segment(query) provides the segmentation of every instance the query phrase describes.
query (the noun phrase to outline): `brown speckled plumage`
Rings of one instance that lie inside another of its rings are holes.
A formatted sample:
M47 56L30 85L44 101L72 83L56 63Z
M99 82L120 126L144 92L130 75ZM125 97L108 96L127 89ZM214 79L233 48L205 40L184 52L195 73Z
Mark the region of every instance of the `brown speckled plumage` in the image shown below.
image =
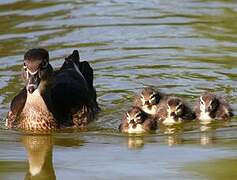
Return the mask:
M159 92L151 87L145 87L140 93L139 95L135 96L134 100L133 105L134 106L140 107L142 110L151 115L156 116L157 112L162 101L166 100L169 97Z
M157 124L155 118L149 115L143 111L138 107L132 107L126 112L124 118L123 118L119 127L119 129L121 132L130 133L140 133L149 132L157 129ZM140 129L137 129L138 128Z
M224 98L225 97L217 96L217 95L213 93L205 92L200 96L196 102L195 108L195 112L198 120L226 120L230 119L233 115L233 111L229 104L228 104Z
M172 124L172 120L175 125L176 121L178 123L195 119L195 115L192 111L180 98L174 97L169 97L167 100L162 102L158 111L157 116L157 120L160 122L165 123L165 121L170 121L170 124Z

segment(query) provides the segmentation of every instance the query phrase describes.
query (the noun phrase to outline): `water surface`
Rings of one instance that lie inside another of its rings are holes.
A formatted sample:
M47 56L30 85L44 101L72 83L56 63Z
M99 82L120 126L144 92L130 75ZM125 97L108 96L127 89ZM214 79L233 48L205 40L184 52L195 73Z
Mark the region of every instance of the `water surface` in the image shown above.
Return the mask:
M162 129L158 133L142 137L128 137L118 133L117 128L124 112L131 104L133 96L144 86L153 86L166 93L182 97L192 105L199 94L207 90L215 92L226 97L236 113L237 105L236 81L237 77L236 45L237 35L237 26L235 22L237 18L237 5L235 1L213 0L192 0L174 1L149 0L145 1L131 0L84 0L71 1L59 0L46 1L2 0L0 4L0 110L2 128L0 132L0 179L22 179L26 178L51 179L158 179L166 178L171 179L236 179L237 173L230 171L236 167L237 150L236 117L230 122L206 127L201 126L195 123L188 124L176 133L167 135L166 132L173 132L169 129ZM24 135L20 132L7 130L3 126L10 101L24 84L21 78L22 61L24 52L32 47L43 47L49 50L51 62L54 68L60 67L64 58L75 49L79 49L81 58L90 62L95 72L95 82L98 93L98 100L102 110L98 118L90 126L87 132L61 132L50 135L38 136ZM214 168L208 170L209 165ZM31 177L33 173L38 177Z

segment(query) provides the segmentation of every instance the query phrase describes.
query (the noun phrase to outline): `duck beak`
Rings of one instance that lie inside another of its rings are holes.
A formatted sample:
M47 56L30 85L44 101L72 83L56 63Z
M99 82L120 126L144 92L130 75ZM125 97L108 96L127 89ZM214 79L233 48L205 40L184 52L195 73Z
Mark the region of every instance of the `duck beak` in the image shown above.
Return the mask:
M40 80L38 72L34 73L32 73L28 72L28 78L27 87L27 91L31 94L37 89L40 82Z

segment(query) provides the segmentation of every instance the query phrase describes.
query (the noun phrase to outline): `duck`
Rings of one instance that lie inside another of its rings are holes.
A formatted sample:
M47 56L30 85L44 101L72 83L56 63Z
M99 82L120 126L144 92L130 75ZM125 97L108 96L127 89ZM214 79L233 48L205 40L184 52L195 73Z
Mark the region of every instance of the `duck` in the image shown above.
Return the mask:
M154 89L155 88L149 87L145 87L140 93L139 95L135 96L134 100L133 105L134 106L140 107L143 111L151 115L156 116L157 114L157 112L162 101L164 101L168 96L161 93Z
M190 107L186 105L182 99L177 97L171 96L169 97L168 97L166 101L163 101L158 110L157 115L157 121L160 122L165 125L172 125L179 124L183 122L187 122L192 120L195 119L195 114Z
M90 73L88 74L85 64L83 74L80 70L80 63L78 55L78 51L74 51L71 55L66 58L64 63L60 69L55 72L49 62L49 55L48 51L42 48L35 48L27 51L24 56L23 69L23 76L26 84L18 94L12 100L6 120L6 126L9 128L14 128L31 131L52 130L67 126L83 127L92 120L98 108L97 105L95 88L91 89L91 83L93 83L87 79L93 78ZM88 75L86 77L82 74ZM87 70L91 72L91 69ZM93 74L93 69L91 73Z
M216 120L229 120L233 115L233 111L229 104L225 99L225 98L221 96L217 96L216 94L208 92L205 92L197 99L195 109L195 113L197 117L197 119L203 122L208 122Z
M155 131L157 128L157 124L155 118L151 116L145 112L140 108L135 106L133 106L126 112L124 118L123 118L119 127L120 132L127 133L147 133L153 131Z

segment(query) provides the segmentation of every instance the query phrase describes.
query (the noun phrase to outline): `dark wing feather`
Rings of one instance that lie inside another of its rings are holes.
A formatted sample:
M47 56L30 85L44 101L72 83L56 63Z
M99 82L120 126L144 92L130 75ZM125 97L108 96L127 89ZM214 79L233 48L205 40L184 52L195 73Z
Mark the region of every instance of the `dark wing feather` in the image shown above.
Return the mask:
M97 94L95 89L93 85L93 81L94 75L93 70L89 63L86 61L82 61L84 62L80 62L79 69L83 75L87 82L89 89L90 93L93 98L94 107L95 111L99 111L100 109L97 102Z
M14 125L16 123L18 114L20 114L25 104L27 97L27 91L25 87L13 98L13 99L10 106L10 111L8 113L6 121L6 125L8 128L12 128Z
M73 109L80 109L83 105L90 106L91 104L91 98L87 85L82 77L79 76L78 73L70 69L69 69L57 73L54 78L54 85L53 85L51 94L53 103L55 110L55 114L57 119L64 121L66 119L70 118L72 117L68 117L71 113L72 108Z

